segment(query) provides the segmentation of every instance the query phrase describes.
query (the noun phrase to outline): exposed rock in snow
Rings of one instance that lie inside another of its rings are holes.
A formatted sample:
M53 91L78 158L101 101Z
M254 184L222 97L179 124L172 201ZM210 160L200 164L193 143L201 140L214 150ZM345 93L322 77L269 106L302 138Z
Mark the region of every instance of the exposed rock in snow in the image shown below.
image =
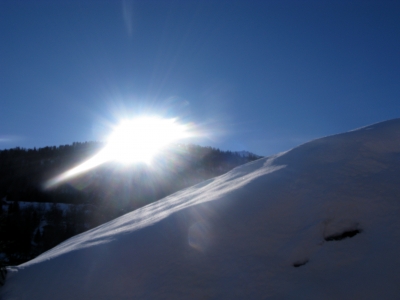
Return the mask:
M400 119L373 125L346 133L315 140L278 155L261 159L235 169L228 173L177 193L68 240L31 261L9 270L7 281L0 291L0 297L5 300L10 299L378 299L398 299L400 294L400 190Z

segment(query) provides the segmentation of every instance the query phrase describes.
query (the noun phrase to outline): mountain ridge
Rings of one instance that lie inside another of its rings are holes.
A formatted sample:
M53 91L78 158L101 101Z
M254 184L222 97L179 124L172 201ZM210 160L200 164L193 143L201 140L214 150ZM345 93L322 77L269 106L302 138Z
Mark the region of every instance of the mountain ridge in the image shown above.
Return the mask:
M5 299L86 299L90 298L103 299L188 299L244 299L356 299L396 299L400 293L400 280L398 251L400 247L400 200L400 118L356 130L311 141L285 152L240 166L225 174L181 191L71 239L31 261L9 270L10 275L0 294Z
M0 151L0 225L1 229L0 240L0 265L18 265L33 258L70 237L155 201L181 189L222 174L236 166L259 158L259 156L249 153L245 157L240 153L193 145L182 144L170 145L156 157L151 165L143 164L122 165L117 163L109 162L48 188L43 188L49 180L74 167L96 154L103 144L97 143L75 143L71 145L33 149L13 149Z

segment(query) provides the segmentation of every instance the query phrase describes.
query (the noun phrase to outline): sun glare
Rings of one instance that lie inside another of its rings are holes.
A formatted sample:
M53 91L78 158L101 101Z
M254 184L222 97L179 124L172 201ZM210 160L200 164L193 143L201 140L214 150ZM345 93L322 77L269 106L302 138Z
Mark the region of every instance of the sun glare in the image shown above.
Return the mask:
M111 135L108 137L106 146L97 154L88 160L48 181L45 185L46 189L55 185L61 182L76 176L109 161L117 161L125 164L141 162L150 164L153 158L162 148L175 141L190 136L187 126L177 123L175 119L165 119L154 117L143 117L130 120L125 120L115 127Z
M109 138L106 148L104 149L105 155L109 160L113 160L125 163L142 162L149 163L157 152L170 143L188 136L185 126L178 124L175 119L164 119L152 117L146 117L130 120L124 120L120 125L116 127L114 131Z

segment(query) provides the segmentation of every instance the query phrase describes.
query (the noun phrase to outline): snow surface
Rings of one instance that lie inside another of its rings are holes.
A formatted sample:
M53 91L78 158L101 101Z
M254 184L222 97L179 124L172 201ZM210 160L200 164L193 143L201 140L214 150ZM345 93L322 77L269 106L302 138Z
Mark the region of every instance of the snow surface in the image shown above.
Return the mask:
M72 238L27 263L9 269L6 283L0 290L0 299L250 299L400 299L400 118L349 132L312 141L284 153L258 160L237 168L226 174L191 187Z

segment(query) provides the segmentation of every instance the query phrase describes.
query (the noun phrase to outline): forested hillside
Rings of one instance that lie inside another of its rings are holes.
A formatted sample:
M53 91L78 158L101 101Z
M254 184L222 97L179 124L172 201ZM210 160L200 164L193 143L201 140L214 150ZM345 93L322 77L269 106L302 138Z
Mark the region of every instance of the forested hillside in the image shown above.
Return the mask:
M221 151L214 148L180 144L169 147L156 157L150 165L142 164L123 165L110 162L50 189L45 189L44 184L53 177L81 163L98 152L104 145L95 141L55 147L48 147L37 149L25 149L17 148L0 151L0 198L2 202L0 206L0 259L5 264L12 265L24 262L53 247L68 238L182 189L202 181L222 174L237 166L259 158L259 156L246 152Z

